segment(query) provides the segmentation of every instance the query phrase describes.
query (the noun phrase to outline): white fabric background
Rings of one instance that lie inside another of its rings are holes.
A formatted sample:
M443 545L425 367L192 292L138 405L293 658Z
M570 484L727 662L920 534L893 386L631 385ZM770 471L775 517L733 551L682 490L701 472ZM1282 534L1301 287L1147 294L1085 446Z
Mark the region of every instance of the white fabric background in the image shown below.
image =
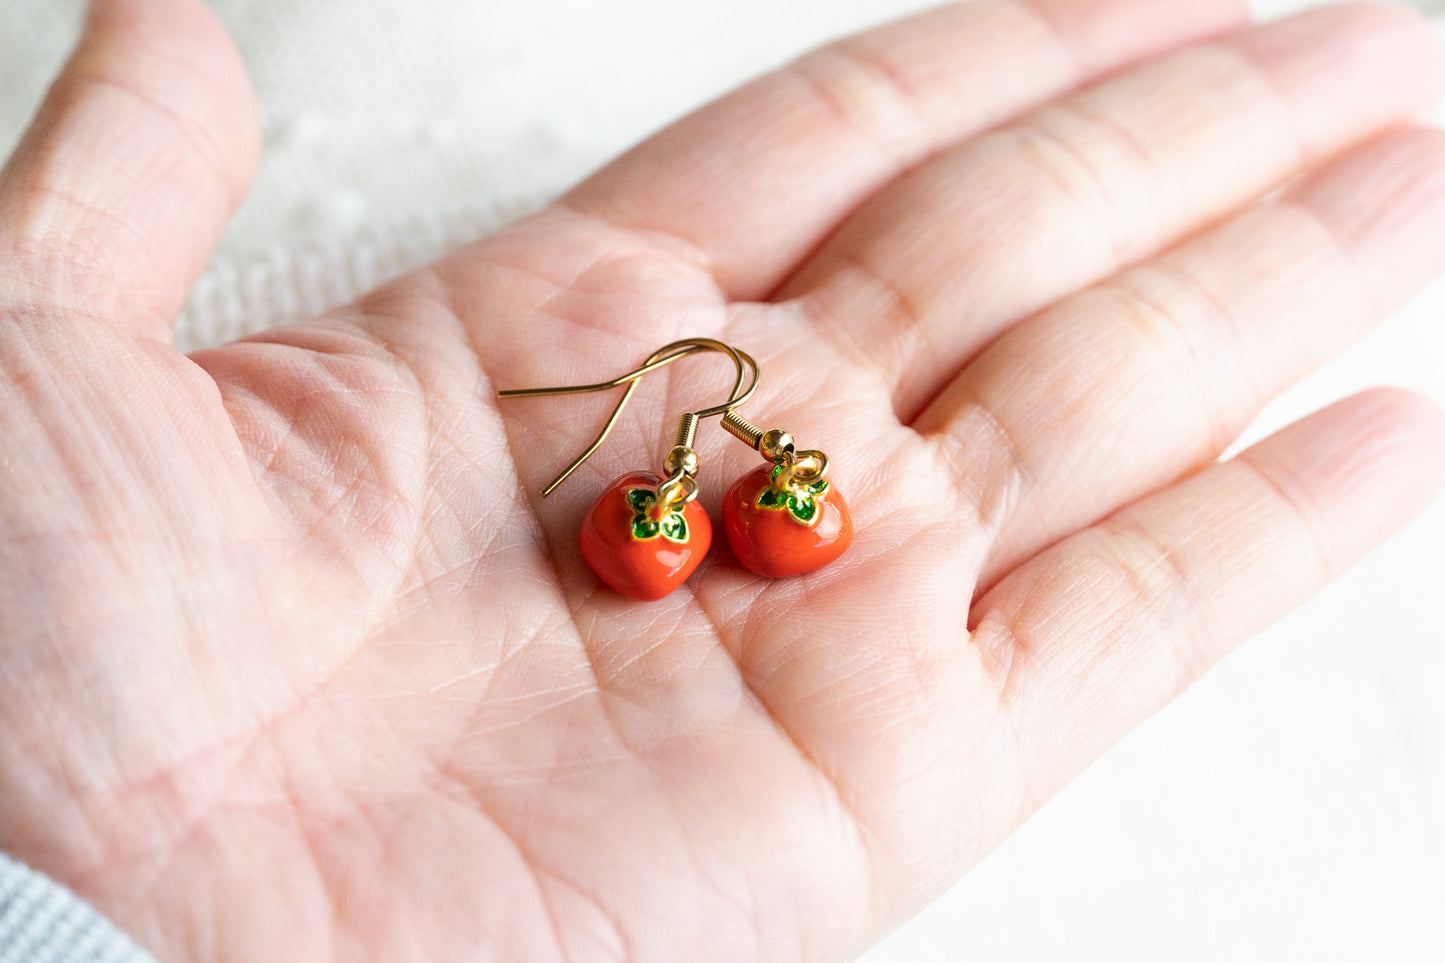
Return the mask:
M1445 613L1441 613L1445 505L1441 504L1298 613L1251 643L1094 766L935 906L870 952L867 963L958 960L1271 961L1445 960ZM248 58L264 112L265 152L256 187L200 286L180 328L183 344L209 343L325 308L408 266L530 209L612 154L695 104L820 41L925 5L915 0L541 0L531 5L457 0L214 0ZM1369 383L1407 384L1445 403L1445 285L1438 285L1368 340L1269 408L1250 438ZM0 149L12 144L73 37L81 0L5 0L0 5ZM1265 16L1308 4L1258 0Z

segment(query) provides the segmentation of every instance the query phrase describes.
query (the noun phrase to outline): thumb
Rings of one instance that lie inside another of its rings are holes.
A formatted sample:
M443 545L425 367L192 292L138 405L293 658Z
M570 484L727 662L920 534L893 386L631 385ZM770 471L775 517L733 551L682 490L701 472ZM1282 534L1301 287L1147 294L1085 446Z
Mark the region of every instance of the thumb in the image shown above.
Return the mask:
M0 178L0 290L9 302L65 307L144 336L169 339L171 326L226 222L249 186L260 144L255 104L241 60L220 22L200 0L92 0L83 35Z

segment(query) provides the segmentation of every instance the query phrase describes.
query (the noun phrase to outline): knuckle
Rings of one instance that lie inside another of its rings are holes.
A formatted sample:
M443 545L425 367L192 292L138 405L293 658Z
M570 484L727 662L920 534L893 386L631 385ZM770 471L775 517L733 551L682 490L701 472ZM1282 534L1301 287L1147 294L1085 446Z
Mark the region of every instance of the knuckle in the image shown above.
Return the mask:
M1193 411L1201 421L1199 459L1212 459L1231 444L1245 423L1262 402L1262 389L1256 385L1248 363L1250 354L1240 334L1240 318L1205 282L1184 268L1161 261L1145 267L1136 267L1096 290L1095 296L1103 300L1104 313L1130 332L1127 351L1138 355L1130 369L1153 374L1168 394L1187 397L1180 410Z
M814 51L793 62L787 70L808 87L814 100L838 122L889 155L900 170L914 163L925 149L928 126L921 115L917 95L902 75L883 55L869 49L855 39L836 42Z
M1163 233L1163 202L1157 163L1149 147L1135 134L1101 110L1090 110L1081 103L1059 103L1040 109L1006 131L1018 156L1041 177L1041 182L1050 185L1108 239L1115 263L1127 263L1156 248Z

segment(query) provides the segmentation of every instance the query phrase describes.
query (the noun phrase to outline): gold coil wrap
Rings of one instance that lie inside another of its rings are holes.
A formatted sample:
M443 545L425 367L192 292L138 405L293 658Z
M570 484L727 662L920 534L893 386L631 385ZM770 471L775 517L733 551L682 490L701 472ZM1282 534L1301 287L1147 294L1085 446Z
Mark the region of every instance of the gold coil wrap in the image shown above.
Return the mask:
M764 431L749 422L732 409L724 413L721 423L724 429L742 441L756 451Z
M700 420L699 415L689 412L682 415L679 421L674 443L674 447L693 448Z

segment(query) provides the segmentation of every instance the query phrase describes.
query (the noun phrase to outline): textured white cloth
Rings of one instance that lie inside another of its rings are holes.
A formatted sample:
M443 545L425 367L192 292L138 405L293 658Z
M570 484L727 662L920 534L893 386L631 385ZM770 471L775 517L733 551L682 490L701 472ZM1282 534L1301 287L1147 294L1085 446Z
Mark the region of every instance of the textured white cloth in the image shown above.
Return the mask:
M1445 505L1441 504L1308 606L1249 645L1094 766L934 907L872 951L868 963L944 961L1332 961L1445 959L1445 621L1441 608ZM822 40L927 5L913 0L650 0L483 3L470 0L215 0L250 64L264 111L265 151L257 185L181 322L181 342L197 346L317 311L540 203L621 148L699 102ZM1249 435L1255 438L1343 394L1377 382L1407 385L1445 402L1445 286L1437 286L1368 340L1269 407ZM0 4L0 147L16 135L71 38L80 0L6 0ZM1261 1L1265 15L1310 4Z
M153 959L69 892L46 878L0 854L0 963L156 963Z

